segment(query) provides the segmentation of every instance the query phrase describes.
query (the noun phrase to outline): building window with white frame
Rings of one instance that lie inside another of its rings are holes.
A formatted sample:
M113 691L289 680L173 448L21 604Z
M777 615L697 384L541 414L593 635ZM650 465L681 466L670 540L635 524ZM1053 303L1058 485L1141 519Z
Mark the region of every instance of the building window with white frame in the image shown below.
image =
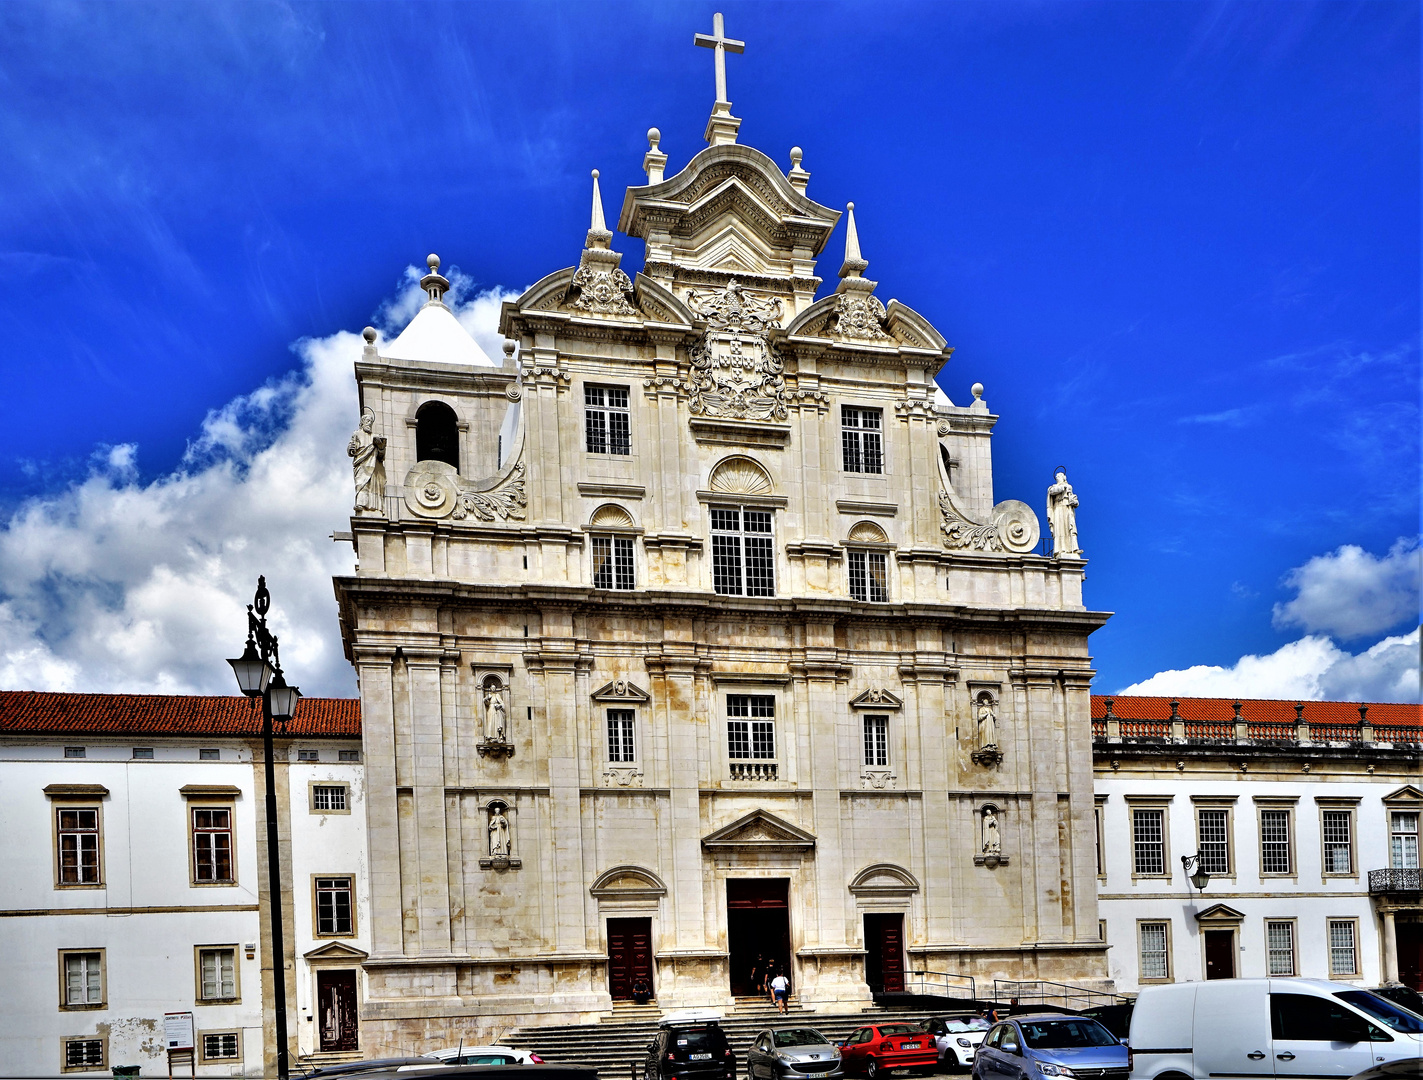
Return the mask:
M854 600L877 603L885 603L889 601L887 563L887 555L883 552L851 549L847 553L850 595Z
M633 763L636 757L635 750L635 712L630 709L608 709L607 714L608 757L609 763Z
M842 406L842 452L843 468L844 472L879 474L883 472L882 410Z
M1323 840L1324 874L1352 875L1354 871L1352 853L1352 810L1328 809L1321 812L1321 823Z
M1197 808L1198 830L1198 849L1201 859L1201 870L1212 875L1230 875L1229 824L1229 810L1224 808Z
M1169 924L1165 922L1141 922L1139 926L1140 955L1139 960L1139 978L1144 981L1153 980L1158 981L1170 979Z
M315 894L316 932L319 937L348 937L354 934L353 882L350 876L315 877L314 884Z
M62 1008L97 1008L104 1004L103 952L99 950L83 951L61 951L63 986Z
M864 765L872 767L885 767L889 766L888 741L888 715L866 715L863 719L864 749Z
M233 870L232 809L225 807L194 806L189 809L191 817L194 883L203 884L226 884L235 882Z
M721 595L774 596L774 556L771 512L739 507L711 507L712 538L712 566L714 591Z
M622 455L630 455L630 428L629 393L626 387L585 385L585 444L587 453Z
M1330 977L1346 976L1353 977L1359 975L1357 949L1357 924L1353 919L1328 920Z
M236 946L218 947L202 947L198 948L198 1003L231 1002L238 999L237 981Z
M107 1039L102 1037L82 1036L62 1039L64 1072L103 1069L107 1067Z
M1290 826L1291 811L1287 809L1261 809L1260 814L1261 858L1261 873L1269 875L1288 875L1292 873Z
M618 536L592 536L592 580L594 588L601 589L632 590L635 585L634 556L632 538Z
M99 808L95 807L80 807L60 806L55 808L57 833L57 877L59 885L98 885L101 880Z
M313 813L347 813L349 808L348 793L348 786L343 783L316 783L311 785L311 809Z
M1132 812L1134 868L1134 874L1141 876L1161 876L1166 874L1164 823L1164 810L1156 808L1134 808Z
M728 756L735 760L771 760L775 758L774 697L770 695L730 694L727 699L728 731Z
M1419 814L1415 811L1390 811L1390 864L1393 869L1419 869Z
M202 1062L229 1062L241 1060L241 1032L234 1030L219 1032L204 1032L199 1034Z
M1271 976L1292 976L1296 974L1295 942L1295 923L1290 920L1272 920L1266 922L1267 966L1267 974Z

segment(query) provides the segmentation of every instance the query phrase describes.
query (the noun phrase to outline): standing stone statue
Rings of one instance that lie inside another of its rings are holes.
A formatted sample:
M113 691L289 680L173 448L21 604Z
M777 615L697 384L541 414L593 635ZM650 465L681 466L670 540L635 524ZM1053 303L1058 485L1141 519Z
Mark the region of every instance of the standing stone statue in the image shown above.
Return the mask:
M983 834L982 853L986 855L1001 855L1001 838L995 809L990 806L984 808L983 815L982 830Z
M385 484L385 472L383 464L387 441L385 437L373 433L375 415L373 410L368 407L363 409L358 428L352 435L347 448L348 455L352 457L355 488L355 510L381 511Z
M1075 515L1078 499L1067 479L1065 469L1059 467L1055 473L1055 482L1047 490L1047 520L1054 539L1054 556L1080 556Z
M488 828L489 836L489 848L490 856L507 858L510 854L510 826L502 805L496 803L491 809L490 819Z
M978 747L979 751L998 749L998 743L996 708L991 697L985 694L978 698L977 718L978 734Z
M485 719L484 730L485 738L490 741L502 743L506 741L506 711L501 687L486 688L484 699Z

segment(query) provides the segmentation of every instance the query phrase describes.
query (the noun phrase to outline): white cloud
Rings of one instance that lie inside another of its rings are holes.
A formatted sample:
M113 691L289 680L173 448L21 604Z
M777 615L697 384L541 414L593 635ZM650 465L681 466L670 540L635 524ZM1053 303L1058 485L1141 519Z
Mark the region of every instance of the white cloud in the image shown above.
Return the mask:
M1199 665L1183 669L1164 671L1118 691L1122 695L1265 698L1301 700L1339 700L1393 702L1415 702L1420 700L1419 629L1405 635L1386 638L1362 653L1350 654L1325 636L1312 635L1290 643L1267 655L1246 655L1230 667Z
M1277 628L1298 627L1309 633L1328 633L1349 640L1383 633L1418 615L1420 587L1423 583L1423 560L1417 537L1398 539L1386 555L1380 558L1354 545L1344 545L1333 552L1313 558L1290 571L1283 583L1298 592L1294 599L1273 606L1273 623Z
M235 689L225 658L240 650L245 632L245 609L261 572L273 593L272 620L289 678L309 694L354 694L354 677L342 654L331 576L352 571L352 548L329 540L331 531L348 527L352 492L345 444L358 416L352 366L363 346L358 333L343 332L297 344L298 369L210 413L177 470L144 484L137 481L137 446L102 448L83 482L26 502L0 528L0 688L48 690L229 693ZM453 306L492 357L501 356L495 323L500 302L514 294L492 289ZM400 295L382 309L383 323L412 308L420 272L410 268ZM455 277L455 296L470 292L468 278Z

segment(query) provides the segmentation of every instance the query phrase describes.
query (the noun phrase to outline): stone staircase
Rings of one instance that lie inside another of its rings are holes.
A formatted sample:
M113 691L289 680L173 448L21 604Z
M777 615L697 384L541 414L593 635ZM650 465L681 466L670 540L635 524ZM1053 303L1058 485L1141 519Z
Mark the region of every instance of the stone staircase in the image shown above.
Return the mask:
M601 1080L639 1080L648 1042L654 1037L662 1011L653 1004L638 1006L620 1003L600 1023L575 1026L551 1026L514 1029L506 1033L500 1043L532 1051L548 1062L590 1065L598 1070ZM723 1011L721 1024L736 1055L739 1076L744 1077L745 1054L756 1035L768 1027L789 1023L812 1027L832 1041L842 1040L856 1027L873 1020L921 1021L934 1014L928 1011L888 1011L877 1008L851 1013L817 1013L791 1002L785 1017L763 998L740 998L732 1009Z

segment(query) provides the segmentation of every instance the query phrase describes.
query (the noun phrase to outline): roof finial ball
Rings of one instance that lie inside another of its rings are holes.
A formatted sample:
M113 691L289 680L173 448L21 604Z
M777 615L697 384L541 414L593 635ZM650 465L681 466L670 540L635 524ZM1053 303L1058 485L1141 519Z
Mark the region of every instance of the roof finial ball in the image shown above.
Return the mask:
M427 256L427 266L432 273L438 272L441 264L441 260L437 254L432 253Z
M362 335L366 343L372 345L376 342L377 332L373 326L368 326L363 329Z
M798 146L793 146L790 150L789 157L793 167L799 167L803 157L803 150Z
M516 347L516 344L514 340L506 338L503 342L502 348L506 361L512 361Z
M647 139L651 150L657 150L659 146L661 135L660 130L656 127L650 127L647 132Z
M788 180L797 191L804 193L809 180L810 174L801 167L803 156L802 148L794 145L790 150L789 155L791 167L787 174Z
M971 393L975 399L981 399L984 392L984 385L980 382L975 382L971 388Z
M430 272L420 280L420 286L427 294L429 299L426 303L443 304L443 296L450 286L450 282L438 273L441 263L440 258L435 253L429 254L426 261Z

